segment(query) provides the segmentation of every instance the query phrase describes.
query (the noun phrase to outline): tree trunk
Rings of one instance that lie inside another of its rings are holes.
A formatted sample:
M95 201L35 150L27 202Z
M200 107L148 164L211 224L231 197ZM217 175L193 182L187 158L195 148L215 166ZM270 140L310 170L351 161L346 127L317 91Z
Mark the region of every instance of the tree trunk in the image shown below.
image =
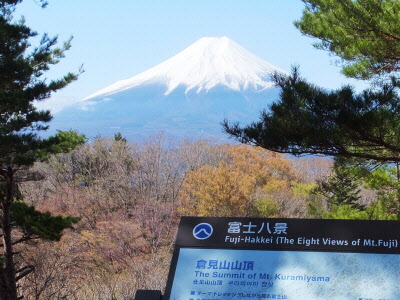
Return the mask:
M2 200L1 206L2 212L2 226L4 254L4 268L1 269L0 280L1 285L0 292L0 300L17 300L17 289L15 269L14 261L13 257L14 255L13 250L11 230L12 230L10 218L11 210L11 205L13 200L14 192L14 186L13 169L10 166L5 173L6 187L5 196Z

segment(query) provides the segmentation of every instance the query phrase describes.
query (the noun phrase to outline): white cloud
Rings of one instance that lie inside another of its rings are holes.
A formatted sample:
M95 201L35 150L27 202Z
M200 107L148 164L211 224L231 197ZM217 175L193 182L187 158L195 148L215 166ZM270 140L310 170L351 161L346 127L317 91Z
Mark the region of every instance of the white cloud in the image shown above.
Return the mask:
M56 114L64 109L73 105L80 101L78 98L69 96L60 96L54 95L56 96L53 96L48 99L41 101L35 101L34 105L37 109L42 110L50 110L52 114Z

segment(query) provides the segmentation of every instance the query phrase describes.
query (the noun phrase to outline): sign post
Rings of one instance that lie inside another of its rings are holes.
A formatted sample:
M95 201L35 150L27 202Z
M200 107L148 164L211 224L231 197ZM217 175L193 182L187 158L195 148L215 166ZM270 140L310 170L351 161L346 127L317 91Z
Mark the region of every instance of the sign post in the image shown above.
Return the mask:
M331 299L340 300L393 300L400 299L400 287L398 283L400 276L400 222L390 221L323 220L307 219L210 218L190 217L183 217L180 224L166 289L163 300L252 300L256 299L323 300Z

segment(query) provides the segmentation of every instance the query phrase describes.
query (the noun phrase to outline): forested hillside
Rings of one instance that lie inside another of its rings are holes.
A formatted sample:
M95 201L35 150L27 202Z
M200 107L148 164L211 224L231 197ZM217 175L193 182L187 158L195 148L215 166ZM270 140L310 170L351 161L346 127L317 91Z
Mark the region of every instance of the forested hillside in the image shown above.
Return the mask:
M137 288L164 289L180 215L215 216L299 217L318 218L332 212L333 205L328 192L321 193L331 174L332 161L326 158L290 158L255 147L240 145L219 144L208 140L175 142L166 140L161 134L152 137L142 144L128 143L120 136L110 139L99 139L86 144L67 154L55 154L47 162L37 163L31 171L41 175L42 180L27 182L20 186L20 195L24 201L42 211L79 217L80 221L73 230L66 230L60 242L40 242L30 241L22 258L27 264L36 266L35 271L20 282L25 299L132 299ZM360 205L367 205L376 198L377 192L358 184L357 188ZM354 212L349 206L340 205Z

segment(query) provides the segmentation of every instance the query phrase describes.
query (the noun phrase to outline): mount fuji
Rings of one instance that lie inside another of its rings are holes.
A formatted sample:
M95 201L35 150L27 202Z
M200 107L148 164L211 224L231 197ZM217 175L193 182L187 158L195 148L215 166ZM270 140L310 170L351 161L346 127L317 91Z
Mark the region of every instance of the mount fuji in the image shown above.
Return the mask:
M215 138L226 139L227 137L222 131L220 123L225 118L231 121L239 121L244 124L258 119L261 111L275 100L279 92L270 78L274 72L285 72L254 55L232 40L226 37L203 37L176 55L152 68L129 79L118 81L90 95L74 105L55 114L50 127L62 130L75 129L89 137L98 135L111 136L118 132L130 140L139 140L161 131L176 138L188 137L193 138Z

